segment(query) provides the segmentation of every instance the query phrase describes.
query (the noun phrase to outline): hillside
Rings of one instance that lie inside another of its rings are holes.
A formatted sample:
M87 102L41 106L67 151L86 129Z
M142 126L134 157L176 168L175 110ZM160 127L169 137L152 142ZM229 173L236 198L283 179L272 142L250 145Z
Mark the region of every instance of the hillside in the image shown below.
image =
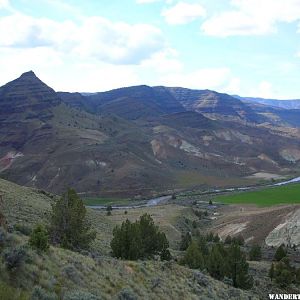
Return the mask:
M40 254L34 250L28 250L29 259L19 272L14 285L10 284L8 275L0 261L0 295L14 294L14 300L19 299L15 296L22 290L24 299L29 299L30 294L38 287L43 289L43 295L57 293L62 296L74 291L92 294L103 299L200 299L248 299L251 294L253 299L258 299L253 293L233 288L196 270L191 270L179 265L175 262L162 262L154 260L140 261L121 261L110 257L106 249L112 237L112 230L114 226L126 218L124 212L114 213L112 217L106 217L105 213L89 210L88 215L97 231L97 241L94 245L91 253L77 253L51 246L47 253ZM4 200L4 211L10 226L15 228L11 234L10 244L16 245L23 245L27 243L28 237L25 233L38 222L46 222L51 203L57 197L42 191L19 186L4 180L0 180L0 190ZM193 217L189 212L188 208L179 206L163 207L154 208L150 213L154 215L155 219L166 232L172 244L180 239L180 232L175 235L171 233L178 221L183 215L188 218ZM131 210L127 217L134 220L143 212Z
M17 79L0 88L0 167L1 177L23 185L39 188L52 192L60 193L68 186L75 186L78 191L88 196L101 195L124 197L141 197L170 192L174 190L197 187L245 185L257 182L256 178L248 175L264 172L280 175L291 174L299 169L300 160L299 143L298 110L276 110L249 106L231 96L210 91L199 91L177 88L139 86L119 89L96 94L57 93L45 84L32 72L27 72Z
M246 97L242 97L234 95L234 97L243 101L247 103L254 103L252 102L258 103L269 106L277 107L287 109L300 109L300 101L299 99L291 100L287 100L267 99L262 98Z

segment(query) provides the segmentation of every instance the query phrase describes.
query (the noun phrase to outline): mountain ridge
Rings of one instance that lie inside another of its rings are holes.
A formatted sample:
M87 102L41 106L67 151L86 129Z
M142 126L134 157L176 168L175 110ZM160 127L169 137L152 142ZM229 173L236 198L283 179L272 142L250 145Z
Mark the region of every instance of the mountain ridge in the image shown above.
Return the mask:
M79 192L94 195L116 195L120 196L151 195L169 190L189 188L195 186L229 186L253 181L246 179L252 174L262 172L286 174L298 168L300 163L299 142L299 129L290 127L286 120L292 119L297 127L297 112L285 111L285 115L273 109L268 111L250 107L233 97L211 91L196 92L186 89L175 91L165 87L136 86L85 96L79 93L56 92L38 79L33 72L27 72L15 80L0 88L0 164L1 176L20 184L44 189L58 194L68 186L75 186ZM179 94L181 91L190 93L190 98Z

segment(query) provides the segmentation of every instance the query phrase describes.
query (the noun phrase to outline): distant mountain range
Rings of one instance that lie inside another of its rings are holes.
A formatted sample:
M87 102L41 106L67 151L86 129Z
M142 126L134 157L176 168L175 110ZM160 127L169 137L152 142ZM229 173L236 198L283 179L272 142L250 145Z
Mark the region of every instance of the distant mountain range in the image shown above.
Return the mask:
M232 96L247 103L253 103L253 102L266 105L268 106L272 106L287 109L300 109L300 99L290 100L286 100L266 99L262 98L246 97L241 97L236 95Z
M194 186L225 186L249 183L248 176L258 172L282 173L291 173L300 168L300 109L284 109L241 100L231 96L208 90L195 90L179 88L139 86L117 89L111 91L98 93L78 93L56 92L40 80L31 70L0 88L0 176L24 185L31 186L59 193L69 186L75 187L79 192L94 195L119 195L123 196L148 195L168 190L190 188Z

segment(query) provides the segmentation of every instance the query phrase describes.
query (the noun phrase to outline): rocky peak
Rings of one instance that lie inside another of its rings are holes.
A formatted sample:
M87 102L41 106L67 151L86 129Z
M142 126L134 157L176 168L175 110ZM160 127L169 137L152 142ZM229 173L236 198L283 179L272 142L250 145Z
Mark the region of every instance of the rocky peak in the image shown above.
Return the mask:
M0 88L0 119L9 117L14 119L18 118L19 119L21 118L16 115L31 113L33 112L37 115L44 115L46 110L48 116L48 110L55 106L59 105L61 101L59 97L55 91L44 83L37 77L33 71L28 72L24 73L18 78L8 83Z
M38 78L37 77L33 71L31 69L30 71L24 72L23 75L22 73L20 77L23 78L34 77Z

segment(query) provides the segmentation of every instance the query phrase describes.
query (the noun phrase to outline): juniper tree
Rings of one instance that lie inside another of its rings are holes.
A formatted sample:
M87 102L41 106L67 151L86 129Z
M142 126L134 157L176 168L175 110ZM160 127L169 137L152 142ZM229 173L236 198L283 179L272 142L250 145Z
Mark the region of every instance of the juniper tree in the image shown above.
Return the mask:
M197 238L198 246L202 254L205 256L209 254L209 250L207 244L206 239L203 235L199 235Z
M273 264L272 262L271 267L269 271L269 276L272 282L275 274L274 263Z
M55 202L52 206L52 210L50 218L50 235L52 243L58 244L65 248L72 249L84 249L89 247L90 243L94 240L96 236L96 232L91 230L91 225L88 220L86 216L86 209L83 202L77 194L74 189L68 189L66 193L64 193L60 199Z
M186 265L193 269L203 269L204 267L204 261L203 256L196 242L192 241L187 250L181 262L181 263Z
M213 245L212 249L211 250L207 259L207 269L210 275L215 278L219 280L223 280L226 270L226 260L223 256L218 245Z
M225 244L231 244L232 243L232 239L230 235L227 235L225 239Z
M283 258L286 257L287 254L285 250L283 245L280 245L277 249L274 256L274 260L279 261Z
M228 269L231 279L232 277L233 282L233 286L239 288L248 289L252 287L253 283L253 279L252 277L248 275L248 270L249 266L246 260L246 256L245 255L237 244L232 244L229 249L228 252Z
M295 276L293 268L290 266L288 258L286 261L284 258L279 262L277 264L276 262L274 276L275 281L279 286L284 287L285 287L291 284L295 278Z
M188 248L192 241L191 233L189 232L188 232L184 235L182 235L180 245L180 249L181 251L185 251Z
M262 256L261 249L262 248L258 245L253 245L250 250L249 253L249 260L252 261L260 261Z
M112 253L114 257L133 260L145 258L150 258L156 255L161 255L161 259L169 259L170 257L168 250L169 244L165 234L159 230L159 227L155 225L153 220L150 215L144 214L139 220L133 223L128 220L128 219L119 226L116 226L113 231L113 238L111 242Z

